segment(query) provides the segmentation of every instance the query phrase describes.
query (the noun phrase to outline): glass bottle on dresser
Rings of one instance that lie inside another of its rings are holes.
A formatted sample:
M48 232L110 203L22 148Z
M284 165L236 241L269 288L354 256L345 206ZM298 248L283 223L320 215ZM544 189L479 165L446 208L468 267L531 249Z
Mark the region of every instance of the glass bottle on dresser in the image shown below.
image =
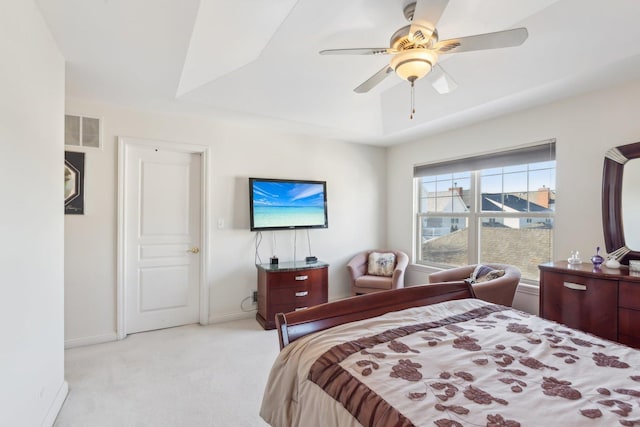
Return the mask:
M601 265L604 261L604 258L599 254L600 248L598 245L597 249L596 254L591 257L591 261L593 264L594 268L599 269Z

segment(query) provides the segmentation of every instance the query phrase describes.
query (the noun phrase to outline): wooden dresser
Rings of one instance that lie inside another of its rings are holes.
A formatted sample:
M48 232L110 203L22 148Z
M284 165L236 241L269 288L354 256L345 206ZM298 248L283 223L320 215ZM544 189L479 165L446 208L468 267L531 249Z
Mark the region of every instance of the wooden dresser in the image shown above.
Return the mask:
M280 312L289 312L328 302L328 264L321 261L309 263L299 261L281 263L277 265L264 264L256 265L258 272L258 311L256 315L257 321L266 329L275 329L275 315Z
M540 265L540 316L598 336L634 347L640 348L640 273L632 272L625 266L619 269L603 268L596 270L591 263L571 265L563 261Z

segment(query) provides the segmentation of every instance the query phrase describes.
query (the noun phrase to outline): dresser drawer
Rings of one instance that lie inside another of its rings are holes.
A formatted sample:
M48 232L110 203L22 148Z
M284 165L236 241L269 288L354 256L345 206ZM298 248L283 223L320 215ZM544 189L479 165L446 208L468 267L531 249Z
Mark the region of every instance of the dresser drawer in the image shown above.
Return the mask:
M323 290L323 283L309 283L296 286L290 286L272 289L268 290L269 296L270 304L267 310L267 316L270 318L281 312L285 313L307 308L316 305L327 302Z
M275 304L295 304L296 306L303 305L314 305L322 302L322 283L316 282L318 283L306 283L295 286L280 287L274 288L269 290L270 296Z
M302 310L313 306L313 304L274 304L272 307L273 312L274 316L279 313L284 313L293 312L298 310Z
M636 283L624 281L619 281L619 303L620 307L630 308L631 309L640 310L640 283Z
M618 282L576 275L543 271L541 278L541 317L561 323L573 328L588 332L610 340L617 340L617 326L618 320L617 310L618 300Z
M589 291L589 287L598 286L610 283L617 283L612 281L569 274L562 274L550 272L545 272L544 274L545 286L556 286L572 290Z
M324 273L323 269L309 269L311 270L297 271L289 271L274 273L270 273L268 279L270 287L275 288L296 287L310 283L317 283L321 280Z
M619 323L618 321L619 332L618 341L631 347L640 348L640 283L636 283L624 281L619 281Z
M640 349L640 337L637 337L625 335L620 334L618 339L618 343L619 342L628 346L631 347Z
M621 307L619 310L619 334L634 337L640 338L640 311Z

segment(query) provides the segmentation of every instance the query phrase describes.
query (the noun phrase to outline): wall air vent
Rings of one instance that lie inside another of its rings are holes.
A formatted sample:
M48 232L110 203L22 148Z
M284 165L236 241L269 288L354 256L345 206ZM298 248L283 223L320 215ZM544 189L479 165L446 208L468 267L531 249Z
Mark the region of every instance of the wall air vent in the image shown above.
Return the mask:
M91 117L72 115L65 115L65 145L72 147L101 148L101 126L100 119Z

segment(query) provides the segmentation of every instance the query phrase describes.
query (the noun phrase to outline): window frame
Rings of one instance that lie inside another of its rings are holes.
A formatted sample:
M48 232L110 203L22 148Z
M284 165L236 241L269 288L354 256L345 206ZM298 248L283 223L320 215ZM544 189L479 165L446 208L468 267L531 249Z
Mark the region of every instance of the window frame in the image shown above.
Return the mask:
M483 218L535 218L550 219L555 227L555 209L544 212L508 212L482 211L481 183L482 171L489 168L484 169L465 171L470 173L469 204L469 212L420 212L422 179L426 176L435 176L444 175L442 171L429 175L414 176L414 213L415 223L414 243L415 263L433 268L446 269L453 268L458 266L443 263L422 261L423 255L422 232L422 223L426 218L440 216L452 218L466 218L468 222L468 240L467 263L472 264L480 263L481 249L481 236L482 228L481 223ZM555 246L555 232L550 243L550 259L554 260ZM538 286L539 280L522 277L521 282ZM546 161L553 161L554 178L557 172L557 163L554 155L552 159ZM539 161L533 161L529 163L521 163L529 165ZM501 175L503 180L505 175L504 168ZM531 171L527 166L527 176ZM555 181L553 187L556 188ZM505 164L502 168L507 167Z

